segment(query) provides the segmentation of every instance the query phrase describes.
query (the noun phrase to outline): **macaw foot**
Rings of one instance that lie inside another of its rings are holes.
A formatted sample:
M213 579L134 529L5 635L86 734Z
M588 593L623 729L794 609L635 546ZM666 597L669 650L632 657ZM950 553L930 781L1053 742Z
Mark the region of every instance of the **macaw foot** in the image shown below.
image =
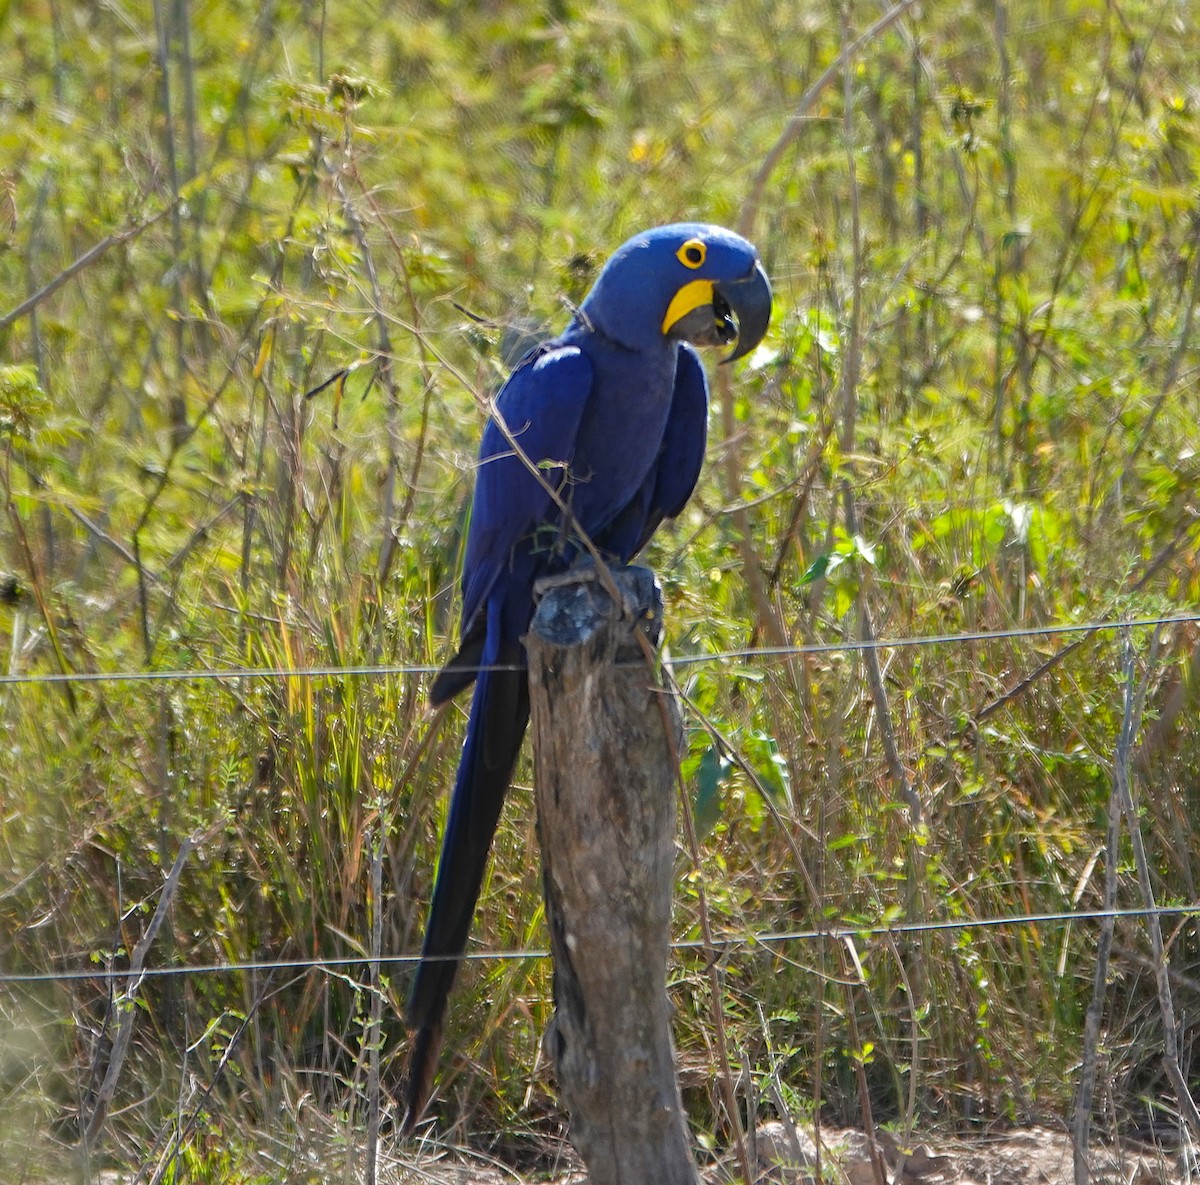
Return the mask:
M532 587L535 604L540 602L547 593L556 589L589 585L598 585L611 597L614 587L618 595L617 609L620 619L637 620L642 614L643 610L623 580L613 579L614 573L626 572L626 566L614 564L610 567L600 568L591 556L586 556L566 571L538 579Z
M534 627L541 637L561 645L573 645L590 635L600 622L614 617L629 622L656 646L660 638L662 622L661 592L653 572L645 567L618 565L606 570L588 562L566 572L545 578L535 584L534 593L537 604ZM614 584L617 594L615 601L611 594Z
M551 590L578 584L594 583L600 581L600 572L591 556L587 556L578 560L567 570L537 579L533 585L533 594L535 601L540 599Z

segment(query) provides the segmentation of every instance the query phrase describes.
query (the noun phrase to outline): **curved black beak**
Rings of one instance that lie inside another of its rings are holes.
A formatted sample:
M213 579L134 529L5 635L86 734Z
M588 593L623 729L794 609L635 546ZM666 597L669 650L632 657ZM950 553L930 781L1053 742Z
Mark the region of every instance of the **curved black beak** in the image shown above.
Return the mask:
M733 352L723 359L721 363L729 363L750 353L763 338L769 325L772 306L772 292L769 280L760 262L756 262L750 273L742 279L730 282L719 282L714 285L714 309L718 322L724 326L723 340L730 341L736 336L737 343Z

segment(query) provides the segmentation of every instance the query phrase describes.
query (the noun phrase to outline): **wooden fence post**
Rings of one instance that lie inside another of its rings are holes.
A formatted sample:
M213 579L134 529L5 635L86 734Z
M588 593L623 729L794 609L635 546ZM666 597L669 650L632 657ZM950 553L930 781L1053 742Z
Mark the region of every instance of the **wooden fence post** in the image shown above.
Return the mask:
M640 628L656 643L661 626L661 592L648 569L630 568L611 573L640 615L636 625L618 611L596 576L551 589L542 599L527 640L538 825L553 956L555 1016L545 1039L571 1119L571 1139L588 1167L590 1185L696 1185L698 1177L676 1078L666 979L675 855L676 760L682 733L677 706L634 633Z

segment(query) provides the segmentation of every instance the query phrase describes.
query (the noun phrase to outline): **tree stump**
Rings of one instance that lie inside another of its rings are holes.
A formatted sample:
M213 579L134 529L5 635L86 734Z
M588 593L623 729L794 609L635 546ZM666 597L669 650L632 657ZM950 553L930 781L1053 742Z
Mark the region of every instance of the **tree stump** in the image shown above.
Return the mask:
M632 567L611 573L639 615L634 623L614 605L593 571L544 595L527 638L538 828L554 966L554 1018L545 1040L571 1120L571 1139L587 1166L591 1185L696 1185L698 1178L675 1072L666 979L675 848L676 756L683 738L678 708L634 633L640 629L656 644L661 627L661 592L651 571Z

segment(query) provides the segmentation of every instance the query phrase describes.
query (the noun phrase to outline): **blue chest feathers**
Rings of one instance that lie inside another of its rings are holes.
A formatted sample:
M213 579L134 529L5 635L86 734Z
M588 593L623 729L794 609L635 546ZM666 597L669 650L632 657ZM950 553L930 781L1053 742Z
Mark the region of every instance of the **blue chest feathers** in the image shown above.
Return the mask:
M582 416L571 468L571 506L579 524L603 546L606 529L628 511L638 518L639 503L647 503L653 487L659 456L671 409L678 349L672 342L652 354L631 351L583 334L576 342L585 350L594 369L593 391ZM619 552L625 550L614 539L606 544Z

